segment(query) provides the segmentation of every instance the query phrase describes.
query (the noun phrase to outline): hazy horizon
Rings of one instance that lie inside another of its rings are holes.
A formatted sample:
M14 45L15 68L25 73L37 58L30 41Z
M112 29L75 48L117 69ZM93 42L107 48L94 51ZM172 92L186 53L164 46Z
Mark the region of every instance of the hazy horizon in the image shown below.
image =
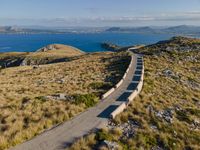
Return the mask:
M100 0L59 0L60 1L48 0L43 1L35 0L19 0L15 1L7 0L0 0L0 26L30 26L34 25L41 26L56 27L85 26L103 27L108 26L168 26L187 25L191 25L200 26L200 0L162 0L164 1L156 0L143 0L139 1L135 0Z
M117 26L113 25L112 27L112 25L108 26L75 26L77 25L71 26L53 26L37 25L0 25L0 27L12 27L27 28L31 28L29 29L33 28L40 29L44 28L55 29L66 29L75 28L79 29L84 28L111 28L115 27L124 28L133 28L148 27L155 29L161 29L173 27L185 26L194 27L200 27L200 25L183 24L178 24L176 25L152 25L140 26L136 26L132 25L134 26L129 25L125 26L119 26L121 25Z

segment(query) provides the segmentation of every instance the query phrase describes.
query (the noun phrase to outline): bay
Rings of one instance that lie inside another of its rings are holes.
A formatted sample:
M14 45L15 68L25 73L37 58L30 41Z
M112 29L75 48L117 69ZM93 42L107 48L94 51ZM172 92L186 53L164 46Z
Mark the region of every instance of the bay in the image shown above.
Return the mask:
M121 46L135 45L140 44L144 44L146 45L155 43L162 40L166 40L172 37L172 35L160 34L144 34L122 33L82 33L80 34L0 34L0 52L13 52L11 51L20 52L33 52L39 49L40 48L50 44L64 44L73 46L82 50L86 52L92 52L105 51L105 49L101 48L101 43L104 42L108 42L120 45Z

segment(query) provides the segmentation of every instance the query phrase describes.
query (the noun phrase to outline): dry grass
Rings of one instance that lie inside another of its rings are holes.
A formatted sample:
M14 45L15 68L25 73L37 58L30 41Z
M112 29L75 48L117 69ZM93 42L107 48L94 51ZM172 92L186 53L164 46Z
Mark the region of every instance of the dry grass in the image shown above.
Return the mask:
M103 138L101 139L97 139L95 145L97 145L103 140L118 141L118 144L122 146L124 150L135 149L151 149L159 147L168 150L172 149L177 150L200 150L200 122L200 104L200 51L191 51L189 52L172 52L162 53L162 55L154 55L144 56L145 70L144 86L141 93L132 103L127 110L118 116L113 122L120 124L126 123L129 120L133 120L139 123L140 127L135 129L136 131L133 137L126 138L122 138L120 134L114 134L109 130L105 130L100 132ZM167 122L167 121L156 116L156 112L167 109L173 109L173 122L171 123ZM166 69L171 70L176 75L167 76L162 72ZM194 124L196 119L196 126Z
M184 53L177 57L176 59L169 55L159 56L161 57L153 56L147 56L144 58L145 62L145 72L144 87L142 92L139 97L136 98L128 109L128 110L123 113L117 117L115 121L119 123L123 123L130 119L138 121L142 126L137 132L133 138L122 140L121 139L120 144L124 145L124 148L133 149L150 149L154 147L159 146L165 149L200 149L200 129L193 129L193 120L200 120L200 115L199 111L200 105L200 89L195 89L184 83L184 82L191 78L196 82L200 84L200 72L194 69L200 69L200 61L196 62L184 61L183 58L188 56L188 54ZM178 110L174 115L173 123L170 124L163 120L158 119L149 109L149 107L153 107L154 111L158 111L172 108L179 107L185 112L181 114ZM162 73L166 69L170 69L180 75L180 79L163 76ZM190 55L200 57L200 52L190 52ZM151 128L151 126L155 126L157 130ZM189 113L188 109L193 111L193 113Z
M28 53L24 52L11 52L7 53L0 53L0 68L8 67L9 65L13 66L17 66L20 65L20 64L23 60L29 53L27 52Z
M40 64L44 64L51 63L55 61L63 61L65 59L77 56L83 55L85 53L73 47L65 45L59 44L52 44L54 45L49 45L54 47L52 48L54 49L45 51L40 51L28 54L25 59L26 64L31 65Z
M26 55L29 53L23 52L9 52L5 53L0 53L0 59L2 59L6 57L11 57L9 58L13 57L18 56Z
M53 45L48 45L48 46L41 49L35 52L14 52L4 53L0 53L0 67L11 67L20 66L21 64L26 65L35 65L48 64L52 63L68 61L72 59L73 59L73 57L79 56L85 54L84 52L80 51L80 50L70 46L59 44L51 44Z
M139 97L136 98L128 109L128 110L123 113L116 118L116 122L121 123L125 122L130 119L138 121L142 126L137 132L135 136L132 138L121 141L125 148L132 149L137 149L142 148L147 149L151 149L152 147L159 146L165 149L200 149L200 129L193 129L193 120L200 120L200 114L198 111L200 107L200 89L194 89L188 85L185 85L183 81L186 81L190 78L194 79L197 83L200 83L200 71L194 71L195 68L200 70L200 63L198 62L183 61L182 59L185 55L187 58L187 54L182 54L176 61L172 56L166 55L159 57L155 56L151 56L145 57L145 74L144 87L142 92ZM163 120L158 119L149 109L149 107L153 107L154 111L158 111L172 108L179 107L183 110L183 114L177 111L174 115L173 122L170 124ZM179 74L180 79L172 78L162 75L163 69L170 69ZM197 56L200 58L200 52L190 52L190 55ZM151 128L151 126L155 126L157 130ZM193 111L193 113L189 112L188 109Z
M87 136L83 138L82 138L75 143L73 145L70 149L73 150L92 150L94 145L96 144L95 134L91 134Z
M107 52L101 53L88 54L77 57L76 60L60 63L45 65L36 68L29 66L23 66L4 69L0 69L0 111L1 109L0 118L0 150L23 142L27 140L58 123L68 120L84 110L89 106L96 104L94 103L84 103L85 98L97 99L110 87L120 80L128 65L130 58L126 53L116 53ZM63 93L67 95L67 100L52 100L45 97L54 95L59 93ZM76 102L73 101L73 96L78 97Z

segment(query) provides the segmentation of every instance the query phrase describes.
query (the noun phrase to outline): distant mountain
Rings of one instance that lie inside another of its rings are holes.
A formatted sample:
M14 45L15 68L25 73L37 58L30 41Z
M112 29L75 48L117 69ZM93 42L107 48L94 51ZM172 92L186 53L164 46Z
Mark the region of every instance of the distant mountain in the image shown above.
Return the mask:
M0 27L0 33L10 34L13 33L58 33L58 31L45 29L36 29L24 28L13 26L2 26L4 27Z
M0 33L9 34L15 33L18 34L57 34L74 33L99 33L105 31L106 28L104 27L52 27L34 26L26 26L22 27L12 26L0 26Z
M169 33L173 33L178 34L176 33L181 34L200 34L200 27L198 26L192 26L182 25L180 26L171 27L161 30L164 32Z
M112 27L105 30L108 32L113 32L120 31L122 29L119 27Z
M121 32L138 33L157 33L157 34L161 33L170 34L191 35L199 35L200 33L200 27L198 26L193 26L182 25L178 26L168 27L163 28L159 27L161 28L151 27L132 27L134 28L128 27L114 27L108 28L108 29L104 31L106 32Z
M151 27L147 26L141 27L106 27L61 27L48 27L32 26L26 27L10 26L0 27L0 33L8 33L6 34L13 33L17 33L21 34L25 33L30 34L55 34L74 33L101 33L105 32L107 33L111 32L120 33L142 33L155 34L153 33L160 34L167 34L186 35L200 35L200 26L195 26L179 25L181 26L165 27Z
M14 32L19 32L22 30L20 28L13 26L3 26L5 27L0 27L0 33Z
M154 29L153 29L150 27L112 27L107 29L106 28L105 32L124 32L139 33L154 33Z

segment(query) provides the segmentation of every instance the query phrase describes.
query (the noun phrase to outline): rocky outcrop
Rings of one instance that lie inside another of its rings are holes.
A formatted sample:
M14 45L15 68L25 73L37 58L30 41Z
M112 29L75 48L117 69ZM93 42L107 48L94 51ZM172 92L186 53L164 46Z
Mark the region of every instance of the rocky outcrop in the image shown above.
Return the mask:
M56 50L56 48L54 44L50 45L48 45L36 51L37 52L45 52L51 50Z
M117 124L111 120L109 120L108 125L107 124L108 129L113 129L117 128L121 130L122 132L121 138L130 138L134 136L136 132L137 129L140 128L141 128L141 123L137 122L139 121L133 120L129 120L126 122L121 124Z
M105 42L101 44L101 47L109 51L116 51L120 49L121 47L117 45L110 43Z
M15 59L10 59L4 60L0 62L0 66L3 68L12 67L18 66L22 63L23 59L24 58L13 58Z
M119 148L119 146L117 142L115 142L104 140L102 144L103 145L104 145L110 150L118 150Z
M20 54L16 53L17 54L11 53L2 53L4 54L0 54L0 66L1 68L14 67L19 66L23 61L26 56L26 53L18 53Z
M200 50L200 39L191 38L185 37L174 37L169 40L163 41L161 41L155 44L146 46L146 47L136 50L135 52L148 55L161 55L165 53L168 53L172 55L179 53L185 52L198 51Z

